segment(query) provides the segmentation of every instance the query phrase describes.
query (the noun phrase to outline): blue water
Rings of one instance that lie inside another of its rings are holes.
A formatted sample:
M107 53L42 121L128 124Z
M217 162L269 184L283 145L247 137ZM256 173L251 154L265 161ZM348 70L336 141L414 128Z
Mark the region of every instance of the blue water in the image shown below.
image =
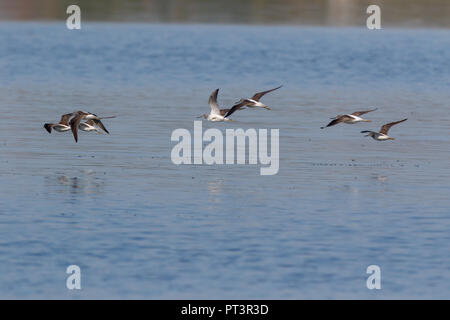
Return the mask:
M450 298L450 132L450 30L384 30L208 25L84 24L81 31L68 31L63 23L0 23L0 298L253 298L325 298ZM259 90L271 88L282 84L283 88L263 97L272 110L245 110L233 114L234 123L203 123L204 128L280 129L280 170L276 176L260 176L258 165L174 165L170 159L172 130L183 127L193 132L193 121L208 110L208 95L220 86L219 104L224 107ZM49 135L41 126L46 122L58 121L61 114L80 109L118 118L104 120L111 135L81 133L77 145L69 133ZM323 130L318 129L336 115L374 107L379 109L365 116L373 123L341 125ZM390 129L395 141L377 142L360 134L361 130L378 130L382 124L408 117L408 121ZM73 264L81 266L82 291L66 289L66 267ZM366 289L366 267L373 264L381 266L382 290Z

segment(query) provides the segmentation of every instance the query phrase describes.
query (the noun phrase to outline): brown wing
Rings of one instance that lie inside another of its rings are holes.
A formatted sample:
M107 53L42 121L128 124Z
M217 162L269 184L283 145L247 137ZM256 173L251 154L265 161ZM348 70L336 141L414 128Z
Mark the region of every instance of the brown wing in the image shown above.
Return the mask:
M359 111L352 113L352 115L357 116L358 116L374 111L378 109L376 108L374 109L373 109L365 111Z
M93 121L94 121L96 125L100 127L100 128L108 134L109 134L108 130L106 129L101 121L101 120L94 119Z
M62 115L61 120L60 118L59 124L65 125L68 126L69 124L69 120L73 114L74 113L68 113L70 114L66 114Z
M82 119L85 116L78 113L70 120L70 124L73 135L76 142L78 141L78 127Z
M254 96L250 99L257 101L259 101L260 98L266 94L276 90L282 87L283 86L279 86L279 87L265 91L254 94Z
M85 123L91 126L93 126L95 123L93 119L90 119L85 122Z
M227 117L234 113L235 111L239 110L248 103L248 100L245 100L245 99L239 103L235 105L231 108L229 110L225 115L224 117Z
M333 126L342 122L346 120L351 120L352 118L347 115L343 115L336 117L336 119L332 120L327 126L323 127L320 128L323 129L323 128Z
M220 112L222 116L224 116L232 109L221 109ZM245 108L241 105L239 109L238 107L235 111L240 110L244 110Z
M386 124L382 126L380 132L378 132L386 135L387 135L387 134L389 130L391 126L392 128L392 126L405 121L408 119L404 119L402 120Z

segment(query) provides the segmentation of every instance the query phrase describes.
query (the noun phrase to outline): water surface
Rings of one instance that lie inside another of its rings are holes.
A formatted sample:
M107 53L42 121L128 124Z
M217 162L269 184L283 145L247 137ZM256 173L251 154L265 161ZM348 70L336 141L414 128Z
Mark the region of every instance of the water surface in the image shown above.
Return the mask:
M0 298L255 298L450 298L450 269L449 244L450 138L449 133L450 35L448 30L384 30L377 32L353 28L266 27L181 25L85 24L79 32L68 31L62 23L1 23L0 28L0 176ZM281 84L285 87L263 98L272 110L245 110L234 114L235 123L203 123L203 128L276 128L280 130L280 172L274 176L259 176L259 165L175 166L170 159L172 131L180 127L193 131L193 121L208 110L208 95L220 86L219 103L227 107L240 98ZM81 133L78 145L69 134L48 134L42 127L44 122L57 121L61 114L82 108L100 115L117 115L116 119L104 120L111 135ZM338 126L324 130L319 129L334 115L374 107L380 110L367 115L372 123ZM409 120L391 129L391 134L398 140L381 143L364 137L358 131L379 128L382 124L405 118ZM82 291L75 292L65 289L66 266L77 263L82 269ZM382 267L382 291L369 291L365 286L367 266L373 263Z

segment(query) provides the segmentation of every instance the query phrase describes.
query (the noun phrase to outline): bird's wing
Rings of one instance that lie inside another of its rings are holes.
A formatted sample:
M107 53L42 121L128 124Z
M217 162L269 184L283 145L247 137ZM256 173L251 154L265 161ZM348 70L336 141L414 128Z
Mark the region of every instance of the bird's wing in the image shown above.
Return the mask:
M265 91L256 93L256 95L255 93L251 99L256 100L254 101L259 101L259 99L266 94L276 90L282 87L283 86L281 86Z
M82 119L85 116L78 113L70 120L70 124L73 135L76 142L78 141L78 127Z
M337 117L327 124L329 125L325 126L328 127L333 126L342 122L346 120L348 120L353 119L347 115L342 115ZM324 128L326 127L322 127L322 129Z
M239 110L248 103L248 101L244 99L243 101L237 104L236 104L230 108L228 112L226 113L224 117L226 118L227 117L234 113L235 111Z
M104 131L108 134L109 134L109 132L105 127L101 121L102 120L93 119L92 121Z
M374 108L376 109L373 109L365 111L361 111L353 112L352 115L357 116L358 116L374 111L378 109L379 108Z
M232 109L220 109L221 115L224 116ZM239 110L243 110L245 109L243 104L239 103L235 103L237 104L241 104L240 107L233 111L233 112Z
M387 134L389 130L392 126L405 121L408 119L404 119L399 121L389 123L382 126L381 129L379 133L384 134L388 135Z
M93 119L90 119L85 122L85 123L91 126L93 126L95 123Z
M62 115L62 116L59 123L60 124L68 126L69 124L69 120L73 114L74 113L68 113L70 114L66 114Z
M208 102L211 108L211 114L221 115L219 106L217 102L217 98L219 89L215 89L217 90L213 91L209 98L209 100Z

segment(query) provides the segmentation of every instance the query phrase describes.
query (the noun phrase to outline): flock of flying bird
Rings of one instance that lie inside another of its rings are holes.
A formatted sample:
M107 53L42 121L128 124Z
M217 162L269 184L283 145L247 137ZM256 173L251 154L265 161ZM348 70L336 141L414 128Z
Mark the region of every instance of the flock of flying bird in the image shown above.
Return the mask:
M88 132L93 132L101 133L98 127L102 129L104 132L109 133L101 121L101 119L111 118L115 118L115 116L101 118L96 115L95 114L83 111L77 111L63 115L62 116L58 124L48 123L44 123L44 127L50 134L54 130L58 132L65 132L71 130L73 134L75 141L78 142L78 129ZM85 122L81 121L85 120Z
M75 111L75 112L64 114L58 124L48 123L44 123L44 128L50 133L54 130L58 132L65 132L71 130L73 134L75 141L78 142L78 130L101 133L100 129L109 134L108 130L106 129L101 120L111 118L115 118L115 116L105 117L101 118L92 113L83 111ZM219 89L214 90L210 96L208 101L211 109L210 113L199 116L213 122L228 121L235 121L228 118L236 111L248 108L256 108L260 107L271 111L271 109L259 100L266 94L281 88L281 86L269 90L256 93L250 98L241 99L229 109L220 109L217 99ZM353 112L352 114L339 115L333 118L325 127L320 127L322 129L336 125L340 123L353 124L360 122L371 122L371 120L361 118L361 115L377 110L376 108L370 110ZM389 123L382 126L379 132L365 130L360 133L367 133L367 135L378 141L396 140L388 135L388 131L392 126L407 120L407 119L402 120Z

